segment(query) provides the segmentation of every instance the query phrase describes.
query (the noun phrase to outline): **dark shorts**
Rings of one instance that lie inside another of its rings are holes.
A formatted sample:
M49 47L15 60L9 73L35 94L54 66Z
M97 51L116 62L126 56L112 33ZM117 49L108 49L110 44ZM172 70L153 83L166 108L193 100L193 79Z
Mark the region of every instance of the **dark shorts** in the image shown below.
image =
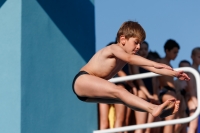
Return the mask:
M159 99L162 104L162 99L163 95L164 95L169 91L171 91L175 93L176 95L176 90L175 89L168 86L164 86L160 92L159 95Z
M77 78L82 75L85 74L89 74L89 73L85 71L81 71L77 74L76 75L73 80L72 87L73 91L78 98L78 99L82 101L85 101L89 98L87 97L82 97L77 95L74 89L74 85Z
M186 96L186 92L187 93L185 89L181 89L180 92L182 96Z

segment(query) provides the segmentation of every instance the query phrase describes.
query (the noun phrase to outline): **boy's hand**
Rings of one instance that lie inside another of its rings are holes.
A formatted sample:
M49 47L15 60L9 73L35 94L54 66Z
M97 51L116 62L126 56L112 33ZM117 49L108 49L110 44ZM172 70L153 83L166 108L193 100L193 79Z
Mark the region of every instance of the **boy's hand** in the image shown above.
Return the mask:
M155 63L153 67L159 69L163 69L164 68L169 70L173 70L171 67L165 64L161 63Z
M161 104L159 100L154 99L150 99L150 102L154 104L159 105Z
M150 98L150 100L155 98L152 96L154 95L149 95L147 96L149 100Z
M184 80L189 81L190 79L188 75L182 71L176 71L176 77L181 80Z

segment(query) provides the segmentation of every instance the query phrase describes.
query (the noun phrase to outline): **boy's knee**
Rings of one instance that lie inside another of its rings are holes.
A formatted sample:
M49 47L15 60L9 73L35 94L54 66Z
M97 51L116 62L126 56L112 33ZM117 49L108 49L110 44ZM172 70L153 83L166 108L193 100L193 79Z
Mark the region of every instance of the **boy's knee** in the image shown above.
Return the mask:
M120 97L121 96L123 91L126 91L126 88L125 90L123 86L116 86L116 88L112 90L114 91L110 92L117 97Z
M117 88L120 89L124 89L126 88L122 85L117 85Z

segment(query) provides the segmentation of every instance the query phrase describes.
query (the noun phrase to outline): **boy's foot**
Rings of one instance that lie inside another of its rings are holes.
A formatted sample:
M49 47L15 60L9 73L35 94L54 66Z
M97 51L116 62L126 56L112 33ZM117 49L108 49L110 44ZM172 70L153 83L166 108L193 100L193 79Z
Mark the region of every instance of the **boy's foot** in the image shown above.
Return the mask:
M155 107L152 112L152 114L154 117L161 116L159 117L163 118L176 113L177 112L178 112L180 101L178 101L173 98L173 99L168 100L163 103L163 104L155 106Z

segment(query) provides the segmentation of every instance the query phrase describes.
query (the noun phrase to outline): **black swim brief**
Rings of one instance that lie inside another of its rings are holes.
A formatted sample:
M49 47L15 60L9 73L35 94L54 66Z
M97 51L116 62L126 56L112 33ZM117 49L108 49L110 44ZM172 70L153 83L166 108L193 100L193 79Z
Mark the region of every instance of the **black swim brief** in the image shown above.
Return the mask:
M90 74L88 72L84 71L80 71L77 75L76 73L76 77L75 75L72 85L72 87L73 91L78 98L78 99L82 101L85 101L89 98L87 97L82 97L77 95L74 89L74 85L77 78L82 75L85 74Z
M181 89L180 92L182 96L186 96L186 92L187 93L185 89Z
M159 99L162 104L162 99L163 95L167 93L169 91L171 91L175 93L176 95L176 90L173 88L168 86L164 86L162 90L160 91L159 95Z

